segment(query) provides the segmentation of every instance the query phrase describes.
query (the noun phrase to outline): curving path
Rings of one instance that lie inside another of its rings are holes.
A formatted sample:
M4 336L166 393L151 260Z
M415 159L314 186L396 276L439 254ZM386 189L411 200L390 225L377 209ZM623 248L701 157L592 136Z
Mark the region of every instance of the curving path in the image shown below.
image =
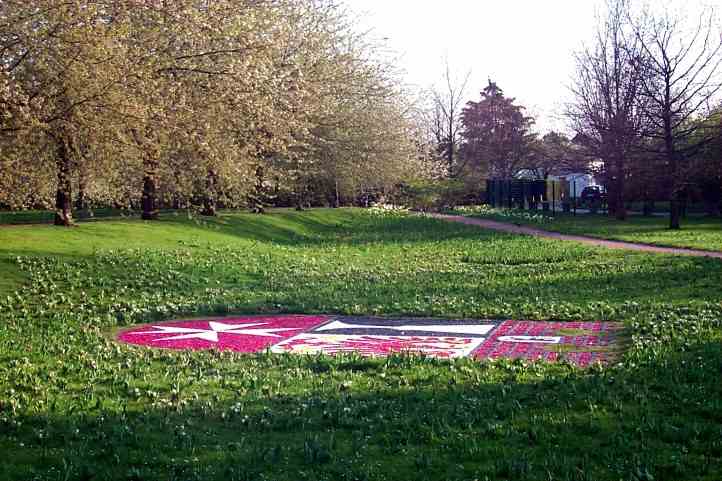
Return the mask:
M515 234L527 235L558 240L578 242L583 244L607 248L665 254L722 259L722 252L708 251L684 248L665 247L621 241L609 240L585 236L565 234L547 231L535 228L485 219L473 218L452 215L432 214L431 216L438 219L470 225L492 230Z

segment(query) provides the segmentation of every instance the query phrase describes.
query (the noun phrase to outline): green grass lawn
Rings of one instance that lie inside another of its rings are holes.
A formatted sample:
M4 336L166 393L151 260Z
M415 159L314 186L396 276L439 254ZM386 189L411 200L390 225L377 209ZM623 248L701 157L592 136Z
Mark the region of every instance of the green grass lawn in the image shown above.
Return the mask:
M722 478L722 261L611 251L546 240L500 234L426 218L355 210L315 210L303 213L280 211L264 216L231 213L208 222L171 215L156 223L128 220L94 222L67 229L44 226L1 227L0 234L0 480L410 480L717 480ZM564 363L441 361L405 356L380 359L272 356L206 352L185 353L151 350L113 343L109 332L137 323L195 315L263 312L370 314L452 317L622 321L627 326L629 350L612 365L581 370Z
M479 208L468 211L460 210L464 214L533 226L556 232L651 244L662 246L695 248L705 250L722 251L722 219L700 216L690 216L682 220L682 230L674 231L668 229L669 219L665 217L645 217L638 215L630 216L627 221L619 221L604 215L584 215L558 214L553 217L540 213L535 215L522 211L502 209Z

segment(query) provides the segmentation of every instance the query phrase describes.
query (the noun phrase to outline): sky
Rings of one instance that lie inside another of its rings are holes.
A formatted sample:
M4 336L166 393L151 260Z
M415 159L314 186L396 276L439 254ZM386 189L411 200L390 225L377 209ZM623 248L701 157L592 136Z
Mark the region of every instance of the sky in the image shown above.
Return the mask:
M440 82L444 68L444 58L448 57L452 69L462 78L467 71L472 71L466 97L470 100L477 100L490 79L498 83L507 96L513 97L537 119L536 130L542 133L551 130L567 130L563 116L564 104L570 100L569 88L574 74L574 54L593 39L597 15L603 0L345 0L350 9L357 14L360 28L379 39L384 39L398 57L398 64L406 73L406 82L419 88L429 87L436 82ZM722 0L709 0L714 4L722 5ZM687 0L684 4L688 5L696 0Z

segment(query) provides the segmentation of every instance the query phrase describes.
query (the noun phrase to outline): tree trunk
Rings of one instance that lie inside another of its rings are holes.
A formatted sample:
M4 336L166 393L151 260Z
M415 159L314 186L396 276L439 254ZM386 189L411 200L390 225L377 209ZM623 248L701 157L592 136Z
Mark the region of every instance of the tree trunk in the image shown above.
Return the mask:
M340 196L339 189L338 180L335 180L334 204L333 205L334 208L339 208L340 206Z
M84 211L87 207L87 203L85 193L85 184L81 178L78 187L78 191L76 199L76 210L80 211Z
M680 201L680 191L678 184L676 162L676 157L673 151L671 151L671 156L675 158L671 160L672 187L672 192L670 198L670 221L669 228L672 230L679 230L681 226L680 220L681 216Z
M141 218L144 220L157 220L159 216L156 206L157 187L155 177L153 172L148 171L145 175L143 181L142 206L142 213Z
M617 171L616 194L616 211L615 216L618 221L627 221L627 212L625 202L624 188L625 186L625 176L623 162L620 160L617 161Z
M68 146L64 140L60 140L58 144L56 163L58 183L56 194L56 210L54 222L55 226L72 226L73 224L71 204L72 200L71 167L71 161L69 155Z
M686 219L688 214L689 200L689 190L688 186L685 186L680 193L679 201L680 209L680 215L682 219Z
M88 205L86 197L86 193L87 177L82 167L79 171L78 193L77 193L75 206L79 217L88 217Z
M678 230L681 228L680 223L679 194L678 164L674 138L674 133L672 124L671 101L671 82L667 79L665 94L665 109L663 121L665 146L665 152L671 177L670 214L670 219L669 230Z
M607 183L607 215L611 218L616 218L619 197L617 189L618 189L618 180L614 175Z
M207 175L206 184L206 192L204 196L204 207L200 215L213 217L217 215L216 190L217 182L217 178L216 174L213 170L209 170Z
M265 195L264 178L265 172L263 167L259 165L255 171L256 180L253 192L248 196L251 210L253 213L260 214L264 214L265 210L264 199Z
M680 206L678 197L676 191L675 191L670 202L670 229L674 230L678 230L681 228L680 221Z
M454 126L454 120L453 111L454 107L453 102L453 98L451 98L450 101L449 119L448 144L448 157L449 177L452 178L454 177L453 167L454 167Z
M217 208L215 198L212 193L207 193L204 197L203 211L201 211L201 215L211 217L217 216Z
M295 211L304 211L305 198L306 188L305 182L301 181L302 180L297 180L297 192L295 198L295 204L296 202Z
M143 154L143 163L144 169L143 186L141 200L141 206L142 212L140 217L144 220L157 220L159 216L157 209L157 187L156 176L159 163L156 159L154 144L150 138L150 135L142 136L136 128L131 130L135 141L139 149ZM146 127L146 132L150 134L150 129Z

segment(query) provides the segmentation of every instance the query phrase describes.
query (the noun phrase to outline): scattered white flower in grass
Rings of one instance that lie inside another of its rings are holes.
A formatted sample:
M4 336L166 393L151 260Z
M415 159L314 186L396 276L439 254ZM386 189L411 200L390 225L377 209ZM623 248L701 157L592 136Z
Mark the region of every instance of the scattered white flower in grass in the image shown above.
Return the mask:
M532 222L530 223L543 224L553 221L553 217L544 214L514 209L500 208L496 208L485 205L477 206L464 206L456 207L452 212L460 215L488 217L496 218L502 220Z
M398 206L390 204L376 204L369 208L365 210L368 214L379 217L403 216L408 214L410 212L408 208L402 206Z

